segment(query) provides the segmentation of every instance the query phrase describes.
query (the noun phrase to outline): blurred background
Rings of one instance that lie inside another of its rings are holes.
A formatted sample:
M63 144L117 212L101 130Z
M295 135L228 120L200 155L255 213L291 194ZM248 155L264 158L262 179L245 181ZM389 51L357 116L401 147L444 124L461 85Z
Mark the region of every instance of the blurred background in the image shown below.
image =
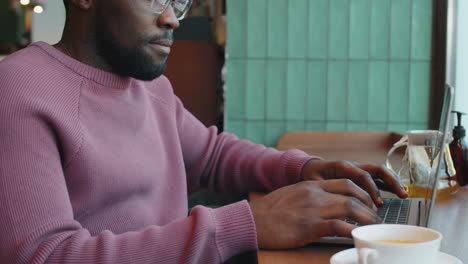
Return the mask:
M217 125L220 131L229 131L249 140L275 147L277 139L285 132L293 130L366 131L371 130L401 132L411 129L435 128L438 123L444 84L448 82L456 87L456 109L468 113L467 51L463 48L468 46L468 34L461 25L468 25L468 1L458 0L195 0L192 9L175 34L175 42L166 74L171 80L177 95L181 98L187 108L206 125ZM53 44L59 41L65 18L62 0L0 0L0 59L36 41L44 41Z

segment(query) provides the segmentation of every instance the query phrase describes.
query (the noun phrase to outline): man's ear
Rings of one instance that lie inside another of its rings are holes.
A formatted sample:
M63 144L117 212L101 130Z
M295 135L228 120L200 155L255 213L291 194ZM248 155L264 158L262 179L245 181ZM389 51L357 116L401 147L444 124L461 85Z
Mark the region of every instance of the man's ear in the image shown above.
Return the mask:
M70 4L73 5L77 8L83 10L89 10L93 4L93 1L95 0L70 0Z

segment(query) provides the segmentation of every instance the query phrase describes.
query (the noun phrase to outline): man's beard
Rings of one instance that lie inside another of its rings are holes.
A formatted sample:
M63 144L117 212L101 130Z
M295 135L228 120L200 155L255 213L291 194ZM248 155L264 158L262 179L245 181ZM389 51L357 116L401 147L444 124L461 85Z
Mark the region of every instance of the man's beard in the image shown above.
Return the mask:
M156 61L148 54L143 49L142 45L150 43L150 39L140 39L134 48L127 48L122 46L109 32L105 30L103 25L97 24L95 37L97 52L110 66L113 72L121 76L130 77L141 80L153 80L162 75L166 68L166 60ZM167 36L166 38L171 38L171 36Z

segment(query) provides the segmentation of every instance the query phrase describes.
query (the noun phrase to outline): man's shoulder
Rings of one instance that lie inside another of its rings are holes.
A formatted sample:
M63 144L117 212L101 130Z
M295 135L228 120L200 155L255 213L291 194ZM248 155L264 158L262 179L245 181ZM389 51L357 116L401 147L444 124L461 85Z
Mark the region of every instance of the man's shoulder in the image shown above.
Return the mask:
M44 56L41 51L36 45L33 44L25 48L19 50L11 54L6 57L1 61L0 62L0 69L3 70L6 68L11 67L19 67L17 66L25 67L29 67L32 62L39 61L40 59L44 60Z
M8 56L4 60L0 61L0 83L4 86L12 87L10 86L24 87L41 87L41 84L45 84L58 83L63 81L63 79L70 79L70 76L67 77L65 73L71 72L64 69L66 67L37 45L33 44Z
M49 101L53 101L55 97L51 96L59 92L64 93L67 88L72 89L70 83L73 78L70 78L69 74L62 74L66 71L62 65L52 58L39 48L34 46L30 46L10 55L0 62L0 101L9 100L7 101L27 104L33 99Z
M0 61L0 82L6 82L13 84L23 84L30 83L32 79L38 81L46 79L54 74L54 68L59 68L50 57L37 47L33 46L29 46L6 57L4 60Z
M28 58L29 53L27 49L29 48L25 48L25 49L20 50L6 57L1 61L0 62L0 77L1 75L0 81L4 80L5 76L9 77L13 77L17 74L14 73L17 72L21 73L23 68L24 69L26 70L31 67L30 62Z

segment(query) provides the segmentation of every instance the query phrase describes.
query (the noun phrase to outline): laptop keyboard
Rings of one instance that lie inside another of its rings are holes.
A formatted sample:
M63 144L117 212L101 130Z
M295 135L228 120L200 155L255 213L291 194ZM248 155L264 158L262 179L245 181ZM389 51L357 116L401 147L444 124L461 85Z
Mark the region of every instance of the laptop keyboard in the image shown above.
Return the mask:
M408 220L410 202L411 201L397 198L383 198L384 204L379 208L377 213L379 217L383 220L383 223L388 224L406 224ZM354 221L350 220L346 220L346 222L359 226L359 224Z

